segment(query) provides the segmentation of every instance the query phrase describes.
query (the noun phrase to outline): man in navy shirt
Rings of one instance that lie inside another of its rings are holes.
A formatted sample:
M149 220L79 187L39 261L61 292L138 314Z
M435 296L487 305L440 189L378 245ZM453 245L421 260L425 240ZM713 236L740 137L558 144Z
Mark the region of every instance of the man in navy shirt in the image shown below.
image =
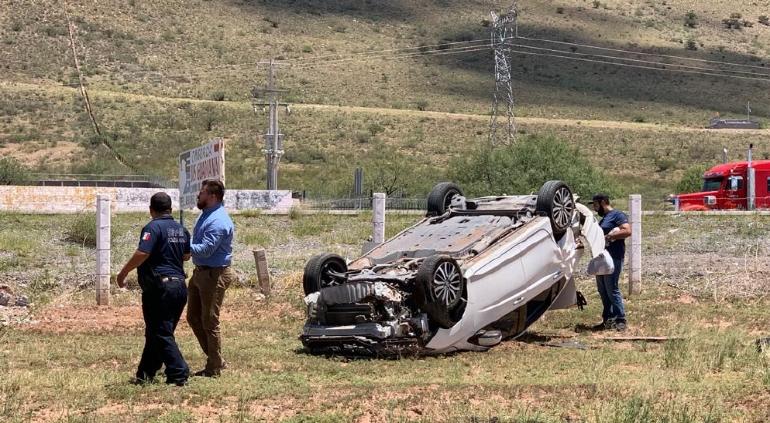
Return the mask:
M606 248L613 260L615 271L609 275L600 275L596 276L598 290L603 304L602 322L594 328L598 330L607 329L615 329L619 331L625 331L627 325L622 296L619 286L619 279L622 268L625 251L625 239L631 235L631 228L626 215L622 212L613 208L610 204L610 198L605 194L595 194L592 200L594 210L598 213L601 218L599 224L605 235Z
M191 246L192 257L195 268L189 286L189 297L187 313L187 320L207 358L205 368L195 373L194 376L217 377L226 366L221 353L221 340L219 318L226 290L237 278L230 267L232 259L232 245L234 234L234 225L223 205L225 187L220 180L206 180L202 184L198 197L197 207L203 211L195 224Z
M142 229L138 248L116 277L119 287L126 287L125 278L130 271L137 268L138 281L142 291L142 308L145 325L145 345L136 374L135 383L140 384L151 382L162 365L165 365L166 383L182 386L186 384L189 374L189 369L175 341L174 332L186 303L187 295L183 262L190 259L189 232L171 217L172 205L170 197L166 193L158 192L150 198L150 213L152 220Z

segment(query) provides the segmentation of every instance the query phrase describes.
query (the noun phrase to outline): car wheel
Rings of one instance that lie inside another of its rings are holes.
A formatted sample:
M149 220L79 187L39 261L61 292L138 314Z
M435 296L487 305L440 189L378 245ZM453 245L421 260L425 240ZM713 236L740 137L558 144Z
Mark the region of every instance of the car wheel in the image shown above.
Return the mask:
M538 213L542 213L549 217L552 227L554 238L558 240L570 228L575 210L575 203L571 191L567 185L560 181L547 181L541 188L537 195L536 210Z
M462 190L456 184L449 182L441 182L433 187L427 198L427 216L429 217L441 215L445 213L451 203L452 198L456 195L463 195Z
M430 318L443 328L451 328L456 322L456 311L462 304L465 286L460 267L454 259L448 256L436 255L425 259L418 270L416 278L418 301Z
M305 265L303 279L303 288L306 295L326 287L338 285L346 280L344 275L347 271L347 265L344 259L340 255L329 253L312 256Z

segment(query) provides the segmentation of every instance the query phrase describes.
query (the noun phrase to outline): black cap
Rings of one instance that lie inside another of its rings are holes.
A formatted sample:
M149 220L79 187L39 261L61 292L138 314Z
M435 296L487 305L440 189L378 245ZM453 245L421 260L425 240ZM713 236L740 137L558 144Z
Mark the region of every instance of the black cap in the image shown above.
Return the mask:
M172 210L172 202L170 196L164 192L157 192L151 197L150 202L150 208L157 212L164 212Z
M591 203L598 203L602 201L606 201L608 204L610 200L610 197L606 194L602 193L598 193L593 196Z

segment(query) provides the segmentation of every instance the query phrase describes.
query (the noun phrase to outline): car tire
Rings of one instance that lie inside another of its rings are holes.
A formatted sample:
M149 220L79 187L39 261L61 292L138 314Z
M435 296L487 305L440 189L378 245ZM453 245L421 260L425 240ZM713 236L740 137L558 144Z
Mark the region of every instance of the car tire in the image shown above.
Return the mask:
M545 182L538 193L536 203L536 212L548 216L550 220L553 234L555 239L560 239L564 234L570 228L575 210L575 203L570 189L566 184L561 181L554 180Z
M465 285L460 267L454 259L445 255L434 255L425 259L420 266L416 275L417 300L420 306L437 325L443 328L451 328L457 321L457 311L462 305L465 289Z
M337 278L330 273L343 273L347 272L347 265L345 261L341 256L331 253L323 253L310 258L305 265L303 277L303 287L305 295L316 292L325 287L337 285L342 282Z
M451 182L441 182L434 186L427 198L427 217L439 216L445 213L451 203L452 198L456 195L463 195L462 191L459 186Z

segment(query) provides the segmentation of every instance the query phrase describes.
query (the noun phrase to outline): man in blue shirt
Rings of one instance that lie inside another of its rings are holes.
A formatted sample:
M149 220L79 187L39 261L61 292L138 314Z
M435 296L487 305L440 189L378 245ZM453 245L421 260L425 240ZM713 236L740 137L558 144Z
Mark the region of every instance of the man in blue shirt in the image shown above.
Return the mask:
M613 260L615 271L610 275L596 275L597 286L603 305L602 322L594 327L596 330L615 329L619 331L625 331L627 326L622 296L619 286L619 279L622 268L625 251L625 239L631 235L631 228L626 215L622 212L613 208L610 204L609 196L605 194L595 194L592 200L593 207L602 219L599 224L605 235L606 248Z
M175 341L174 333L187 300L183 262L190 259L189 232L171 217L172 202L167 193L159 192L151 196L150 205L151 221L142 228L138 248L116 277L119 287L126 287L125 278L129 272L137 268L138 279L142 292L142 310L146 328L145 333L145 345L136 374L135 383L140 384L151 382L154 378L157 371L165 364L166 383L182 386L186 384L189 374L189 369Z
M226 289L236 280L236 276L230 267L232 258L232 245L234 234L234 226L223 205L225 188L222 182L217 180L206 180L202 184L198 197L197 207L203 211L195 224L191 246L192 257L195 268L189 284L189 296L187 314L187 319L203 351L207 356L207 361L204 369L195 373L194 376L217 377L226 366L222 357L219 318Z

